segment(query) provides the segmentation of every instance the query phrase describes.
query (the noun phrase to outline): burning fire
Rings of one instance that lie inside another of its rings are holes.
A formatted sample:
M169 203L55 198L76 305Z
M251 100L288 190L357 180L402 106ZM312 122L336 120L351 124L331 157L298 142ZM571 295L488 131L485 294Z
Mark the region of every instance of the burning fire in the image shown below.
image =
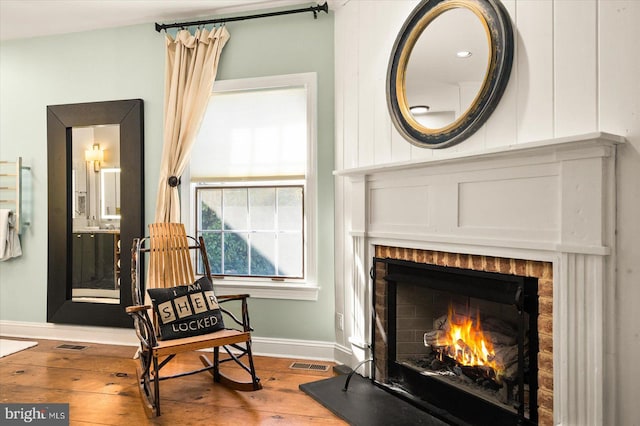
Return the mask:
M497 377L500 377L504 368L495 361L495 353L491 339L482 330L479 311L477 312L475 324L470 315L461 315L456 313L450 304L448 311L448 330L444 337L442 346L445 346L444 354L457 361L460 365L469 366L481 366L490 367L494 372Z

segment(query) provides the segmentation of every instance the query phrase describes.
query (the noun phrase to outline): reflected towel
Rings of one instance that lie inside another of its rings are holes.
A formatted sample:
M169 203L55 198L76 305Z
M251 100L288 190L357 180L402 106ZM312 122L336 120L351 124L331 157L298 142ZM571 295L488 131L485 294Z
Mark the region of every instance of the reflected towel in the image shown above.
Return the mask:
M15 225L15 217L12 211L8 209L0 209L0 261L4 261L14 257L20 256L22 253L19 237Z

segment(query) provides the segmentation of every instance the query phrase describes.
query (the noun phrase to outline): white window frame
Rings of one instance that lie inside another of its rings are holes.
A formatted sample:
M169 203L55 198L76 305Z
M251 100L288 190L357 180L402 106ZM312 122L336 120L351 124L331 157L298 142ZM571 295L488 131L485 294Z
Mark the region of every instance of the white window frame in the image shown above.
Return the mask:
M317 281L317 173L316 169L317 147L317 76L315 72L218 81L214 83L212 94L223 92L255 90L273 88L284 88L293 86L304 87L307 93L307 159L304 194L304 238L305 242L304 259L305 278L278 280L268 278L246 277L234 277L214 278L213 282L218 294L223 295L227 294L248 293L254 298L305 300L317 300L319 288ZM192 183L188 165L182 177L181 217L191 235L195 235L196 229L195 217L196 213L195 190L196 183ZM252 181L247 180L247 185Z

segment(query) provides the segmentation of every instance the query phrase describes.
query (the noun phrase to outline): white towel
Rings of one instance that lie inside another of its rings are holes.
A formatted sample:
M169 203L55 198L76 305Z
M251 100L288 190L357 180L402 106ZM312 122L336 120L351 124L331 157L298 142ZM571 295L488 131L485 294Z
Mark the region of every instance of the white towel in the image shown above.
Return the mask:
M0 261L5 261L11 258L19 256L22 254L19 237L15 225L15 217L12 211L8 209L0 209Z

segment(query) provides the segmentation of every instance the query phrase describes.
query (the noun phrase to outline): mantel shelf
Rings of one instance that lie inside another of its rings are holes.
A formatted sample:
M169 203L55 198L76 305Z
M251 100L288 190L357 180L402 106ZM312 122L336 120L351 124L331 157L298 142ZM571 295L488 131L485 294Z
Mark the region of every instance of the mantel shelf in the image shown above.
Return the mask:
M458 162L459 163L470 162L492 158L527 155L534 152L540 153L564 150L568 150L579 145L583 147L585 143L591 143L602 146L622 144L627 141L623 136L602 132L590 133L510 145L477 151L464 152L456 151L447 152L439 151L437 157L412 161L389 163L337 170L332 173L337 176L356 177L382 173L406 170L429 166Z

